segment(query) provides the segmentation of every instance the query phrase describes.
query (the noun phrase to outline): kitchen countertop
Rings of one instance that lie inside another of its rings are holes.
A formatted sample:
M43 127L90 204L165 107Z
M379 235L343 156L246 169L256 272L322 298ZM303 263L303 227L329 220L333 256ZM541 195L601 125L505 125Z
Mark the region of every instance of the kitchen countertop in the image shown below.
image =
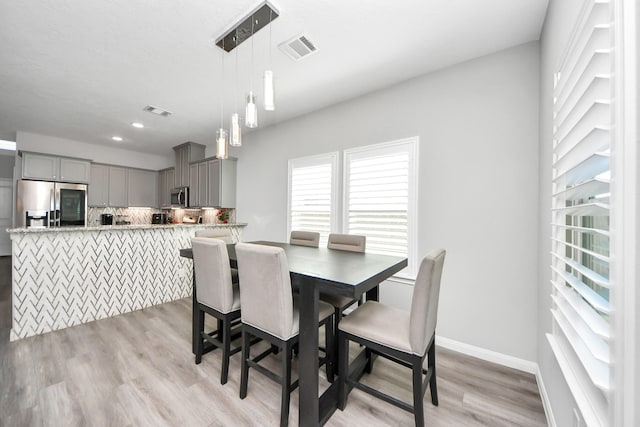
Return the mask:
M102 225L81 227L81 226L73 227L75 226L43 228L13 228L7 229L7 232L12 233L47 233L72 232L76 231L80 232L85 231L112 231L146 229L166 228L195 227L215 228L238 227L243 227L247 225L246 223L211 224L191 224L181 223L179 224L142 224L120 225Z

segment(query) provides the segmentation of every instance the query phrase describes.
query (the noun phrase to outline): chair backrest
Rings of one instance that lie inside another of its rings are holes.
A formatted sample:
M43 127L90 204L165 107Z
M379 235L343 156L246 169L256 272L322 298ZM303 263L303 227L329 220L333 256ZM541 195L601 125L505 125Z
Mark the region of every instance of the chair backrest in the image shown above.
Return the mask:
M291 337L293 329L293 301L289 269L285 252L282 248L248 243L237 243L235 247L238 265L240 284L240 298L242 309L241 316L242 322L253 326L279 338L285 340Z
M333 233L329 235L327 247L330 249L334 249L347 251L360 252L365 252L366 248L366 236L361 235L345 234L337 234Z
M412 299L410 319L410 343L412 351L416 354L424 354L431 338L435 332L436 327L439 296L441 278L446 251L442 248L431 252L424 257L421 263L414 287Z
M199 303L206 305L223 313L227 313L231 311L233 303L233 296L232 279L229 259L226 244L223 240L199 237L195 237L191 239L193 251L193 260L195 272L196 284L196 298Z
M319 246L320 232L299 231L295 231L291 231L289 244L296 245L315 247Z
M203 229L195 231L195 237L215 238L222 240L226 243L234 243L232 238L231 233L228 228L213 228L211 229Z

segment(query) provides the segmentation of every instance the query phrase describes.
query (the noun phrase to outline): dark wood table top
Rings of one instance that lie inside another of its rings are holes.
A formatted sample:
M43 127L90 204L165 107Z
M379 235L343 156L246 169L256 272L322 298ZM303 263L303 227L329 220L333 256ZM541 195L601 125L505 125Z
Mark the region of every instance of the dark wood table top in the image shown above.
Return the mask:
M282 247L286 253L292 280L293 286L301 286L303 282L313 278L315 284L321 292L328 292L353 297L357 297L366 291L407 266L407 258L367 253L361 253L322 248L318 248L294 245L284 243L264 241L256 241L251 243ZM237 265L235 246L231 243L227 248L232 266ZM192 259L192 248L180 249L180 255Z

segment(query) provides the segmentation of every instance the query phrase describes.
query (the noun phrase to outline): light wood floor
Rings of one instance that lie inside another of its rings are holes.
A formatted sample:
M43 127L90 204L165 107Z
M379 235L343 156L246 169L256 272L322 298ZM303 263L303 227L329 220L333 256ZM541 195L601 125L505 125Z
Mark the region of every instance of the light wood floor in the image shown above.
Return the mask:
M10 258L2 257L0 264L0 426L264 426L279 425L279 387L258 372L250 371L248 397L242 401L238 398L240 353L231 357L229 383L224 386L219 384L220 358L216 351L205 355L200 365L195 365L190 342L191 312L190 301L185 299L128 314L9 343L10 313ZM431 406L428 390L424 399L427 426L547 426L535 379L532 375L485 362L438 347L438 385L440 407ZM327 426L413 426L413 415L355 390L350 395L346 411L336 411ZM364 381L411 402L409 370L379 358L372 373ZM297 426L298 394L295 390L291 403L290 426ZM271 356L269 362L274 370L279 366L279 356ZM327 382L321 379L321 388L326 387Z

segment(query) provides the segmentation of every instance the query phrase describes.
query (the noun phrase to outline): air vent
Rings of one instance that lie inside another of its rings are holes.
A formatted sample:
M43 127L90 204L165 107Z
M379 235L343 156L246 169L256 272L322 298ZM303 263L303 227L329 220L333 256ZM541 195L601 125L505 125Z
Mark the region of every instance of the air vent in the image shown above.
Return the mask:
M298 61L304 58L317 52L317 49L311 41L304 35L299 35L279 45L279 48L285 53L292 59Z
M149 105L147 105L147 106L143 108L143 110L154 114L166 117L172 114L172 113L166 110L156 107Z

